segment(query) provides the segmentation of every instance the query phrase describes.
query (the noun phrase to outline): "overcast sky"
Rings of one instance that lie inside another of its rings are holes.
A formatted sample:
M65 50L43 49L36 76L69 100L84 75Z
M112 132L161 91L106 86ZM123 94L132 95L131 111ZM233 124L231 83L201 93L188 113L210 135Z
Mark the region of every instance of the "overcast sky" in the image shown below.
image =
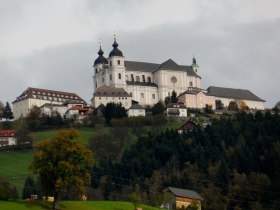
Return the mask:
M170 58L182 65L191 65L193 53L196 56L202 78L202 87L206 89L209 85L224 87L247 89L266 101L266 107L273 107L280 98L279 85L280 73L280 0L272 0L158 0L50 0L46 1L30 0L0 0L0 100L12 102L28 87L43 88L77 93L89 103L93 93L92 76L93 72L92 66L99 49L99 38L106 57L111 50L115 31L120 49L127 60L161 63Z

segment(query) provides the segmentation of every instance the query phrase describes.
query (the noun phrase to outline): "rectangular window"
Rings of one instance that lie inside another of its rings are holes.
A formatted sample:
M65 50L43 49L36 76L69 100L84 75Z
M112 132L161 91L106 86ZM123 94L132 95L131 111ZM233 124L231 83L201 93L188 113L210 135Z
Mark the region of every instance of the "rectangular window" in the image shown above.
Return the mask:
M110 82L112 79L112 75L110 73Z
M155 94L152 94L152 99L155 99Z
M119 72L118 77L119 75L119 79L121 79L121 74Z
M144 98L144 93L141 93L141 98Z
M189 86L192 87L193 86L193 82L189 82Z
M117 64L120 65L120 60L117 60Z

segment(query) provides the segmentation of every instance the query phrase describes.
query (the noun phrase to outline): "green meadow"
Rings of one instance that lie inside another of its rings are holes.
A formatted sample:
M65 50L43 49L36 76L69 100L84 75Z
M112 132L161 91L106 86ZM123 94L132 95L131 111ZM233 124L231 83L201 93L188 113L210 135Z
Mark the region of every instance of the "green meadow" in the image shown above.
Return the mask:
M18 189L19 196L21 195L25 180L28 174L33 174L28 168L31 161L32 161L34 150L30 150L28 151L0 151L0 176L8 178L10 183ZM53 137L58 130L49 130L45 131L42 131L31 133L35 144L43 140L50 139ZM90 137L94 135L94 130L91 128L81 128L77 130L79 131L83 139L85 144L87 145Z
M94 210L134 210L134 207L132 203L128 202L103 201L84 201L86 202L80 201L62 201L61 203L60 201L60 206L61 210ZM0 209L7 210L30 210L28 209L35 210L42 210L51 209L51 203L39 202L16 201L15 201L0 201ZM141 205L138 207L140 207L144 210L157 210L157 208L145 205Z

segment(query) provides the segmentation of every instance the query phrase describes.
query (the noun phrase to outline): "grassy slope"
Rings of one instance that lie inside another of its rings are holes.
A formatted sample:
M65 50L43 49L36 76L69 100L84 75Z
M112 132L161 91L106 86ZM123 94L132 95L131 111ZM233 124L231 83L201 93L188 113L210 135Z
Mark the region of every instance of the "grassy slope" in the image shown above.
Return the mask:
M30 163L33 157L33 155L34 151L30 150L32 151L0 151L0 176L7 177L12 185L13 186L14 186L18 189L18 193L21 195L24 184L25 179L28 174L32 174L28 169ZM54 136L57 131L58 130L50 130L46 131L42 131L33 133L32 135L35 143L46 139L50 139ZM93 129L87 128L80 128L82 129L78 129L83 139L85 144L88 144L89 139L93 134L94 133Z
M62 210L78 210L76 209L83 210L134 210L134 207L132 203L126 202L101 201L88 201L84 202L80 201L65 201L60 203L60 206ZM46 208L46 206L51 206L50 204L46 205L39 203L33 202L35 203L31 203L24 201L0 201L0 209L11 210L17 209L18 210L28 210L26 209L39 210L49 209L51 208ZM157 210L157 208L149 207L151 206L141 205L142 209L145 210Z

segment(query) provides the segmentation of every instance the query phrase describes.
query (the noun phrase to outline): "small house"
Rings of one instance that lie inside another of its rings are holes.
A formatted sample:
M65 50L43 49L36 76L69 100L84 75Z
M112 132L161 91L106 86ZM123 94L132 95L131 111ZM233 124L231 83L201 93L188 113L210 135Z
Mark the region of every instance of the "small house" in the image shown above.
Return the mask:
M0 130L0 147L9 146L16 145L16 143L15 130Z
M201 206L203 199L197 192L191 190L169 187L168 190L171 194L171 198L169 206L170 206L174 209L186 208L189 206L193 204L197 205L198 209L199 210L201 210Z
M187 109L185 105L178 103L169 103L167 106L167 111L166 109L167 116L174 116L183 117L187 117Z
M128 116L131 117L141 116L145 116L145 109L143 107L136 103L135 103L129 108L128 112Z
M195 129L198 125L194 122L191 120L189 120L185 123L178 129L177 130L179 134L188 133Z

